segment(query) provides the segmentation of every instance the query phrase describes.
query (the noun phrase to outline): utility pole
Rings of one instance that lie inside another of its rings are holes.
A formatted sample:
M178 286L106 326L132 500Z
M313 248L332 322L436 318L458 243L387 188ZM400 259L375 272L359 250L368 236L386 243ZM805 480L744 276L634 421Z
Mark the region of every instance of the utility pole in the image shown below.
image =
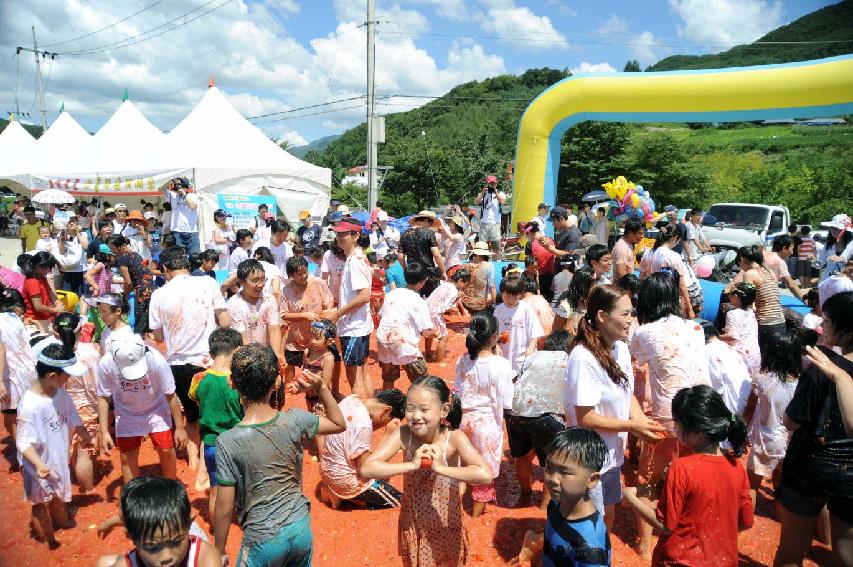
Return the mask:
M31 49L19 46L16 49L18 54L22 51L30 51L34 53L36 67L36 71L40 111L42 118L42 122L43 132L47 130L47 123L41 69L41 61L40 57L50 56L53 60L58 54L39 50L37 46L36 34L34 26L32 26L33 40L33 48Z
M368 213L375 208L377 199L377 182L378 178L377 159L378 146L376 141L375 98L374 84L375 78L375 34L376 30L375 11L375 0L367 0L367 132L367 158L368 180Z

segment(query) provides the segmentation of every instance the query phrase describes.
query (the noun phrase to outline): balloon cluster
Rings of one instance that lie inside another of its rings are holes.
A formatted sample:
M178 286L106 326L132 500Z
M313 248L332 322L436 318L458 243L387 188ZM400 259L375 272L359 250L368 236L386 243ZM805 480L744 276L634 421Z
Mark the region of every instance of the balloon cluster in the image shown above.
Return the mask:
M655 216L655 204L650 194L641 185L628 181L624 176L620 176L602 185L611 200L608 205L608 217L613 221L624 222L630 219L636 219L650 223Z

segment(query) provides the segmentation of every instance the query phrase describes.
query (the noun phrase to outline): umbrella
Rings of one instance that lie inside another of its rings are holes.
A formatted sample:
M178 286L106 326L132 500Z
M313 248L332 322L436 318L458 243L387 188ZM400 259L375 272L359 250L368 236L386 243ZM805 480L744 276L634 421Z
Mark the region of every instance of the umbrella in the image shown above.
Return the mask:
M71 204L75 203L75 197L63 190L57 189L48 189L37 193L32 199L35 203L42 204L51 204L55 205L62 204Z
M591 212L595 212L597 209L604 208L606 213L609 204L607 203L598 203L591 208Z
M610 199L606 192L602 190L596 190L586 194L582 197L582 201L587 202L592 202L605 201Z

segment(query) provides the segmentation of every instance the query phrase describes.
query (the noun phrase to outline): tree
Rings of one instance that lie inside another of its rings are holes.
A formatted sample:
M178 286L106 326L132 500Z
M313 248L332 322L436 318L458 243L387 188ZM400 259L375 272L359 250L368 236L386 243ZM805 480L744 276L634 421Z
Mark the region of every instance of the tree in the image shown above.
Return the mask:
M639 63L636 59L632 59L627 62L626 63L623 69L623 72L641 72L642 70Z
M630 129L622 123L614 123L586 121L572 127L563 138L561 149L561 161L558 179L558 202L578 203L583 194L601 188L601 184L620 174L616 165L630 141Z
M630 180L641 185L650 192L660 210L664 204L676 203L688 206L697 206L706 201L708 193L708 181L706 173L699 168L697 163L691 159L688 145L680 142L669 132L651 132L635 137L623 161L623 174Z

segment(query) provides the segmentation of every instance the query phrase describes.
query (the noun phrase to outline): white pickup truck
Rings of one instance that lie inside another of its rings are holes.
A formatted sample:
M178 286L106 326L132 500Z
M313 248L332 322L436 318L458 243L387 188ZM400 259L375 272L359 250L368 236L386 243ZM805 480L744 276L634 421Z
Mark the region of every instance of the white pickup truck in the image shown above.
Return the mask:
M776 206L744 203L717 203L708 208L704 221L705 233L711 244L719 250L726 249L736 250L741 246L762 245L769 249L774 237L786 233L790 222L790 214L787 208L781 205Z

